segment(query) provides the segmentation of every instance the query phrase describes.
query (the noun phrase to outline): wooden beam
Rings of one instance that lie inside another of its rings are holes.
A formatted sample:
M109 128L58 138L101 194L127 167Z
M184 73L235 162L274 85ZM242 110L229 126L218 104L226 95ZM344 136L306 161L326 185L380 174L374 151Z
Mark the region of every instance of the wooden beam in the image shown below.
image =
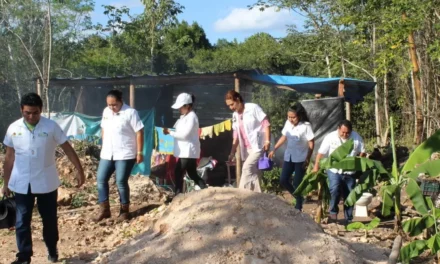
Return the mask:
M37 78L36 81L36 90L38 91L36 91L39 96L43 95L42 94L41 87L41 83L40 78Z
M236 161L236 186L238 189L238 185L239 187L241 177L242 169L241 151L240 146L238 146L236 152L236 157L235 155ZM236 74L234 74L235 78L235 91L239 93L240 91L240 80Z
M134 85L131 81L129 88L129 92L130 98L129 96L130 103L130 107L135 108L135 83Z
M339 81L338 90L338 97L343 97L345 101L345 86L344 79L342 79ZM345 110L347 120L351 120L351 104L349 102L345 102Z
M340 79L338 87L338 97L344 97L345 86L344 79Z

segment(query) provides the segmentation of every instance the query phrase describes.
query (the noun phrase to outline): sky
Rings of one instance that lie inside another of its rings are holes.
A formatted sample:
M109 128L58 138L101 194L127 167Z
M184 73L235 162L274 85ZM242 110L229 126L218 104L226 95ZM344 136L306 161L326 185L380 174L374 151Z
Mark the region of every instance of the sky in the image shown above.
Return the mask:
M275 8L271 8L262 12L257 9L249 10L248 5L254 4L258 0L175 0L185 7L182 14L178 16L179 20L184 20L190 23L195 22L202 26L210 42L214 44L219 39L224 38L230 41L236 39L240 42L256 33L263 32L267 33L277 38L287 36L288 25L295 25L300 28L304 19L299 15L288 10L278 10ZM97 23L106 24L107 19L103 12L102 4L119 7L125 6L129 8L131 14L139 14L143 12L143 5L140 0L95 0L95 10L92 15L92 22Z

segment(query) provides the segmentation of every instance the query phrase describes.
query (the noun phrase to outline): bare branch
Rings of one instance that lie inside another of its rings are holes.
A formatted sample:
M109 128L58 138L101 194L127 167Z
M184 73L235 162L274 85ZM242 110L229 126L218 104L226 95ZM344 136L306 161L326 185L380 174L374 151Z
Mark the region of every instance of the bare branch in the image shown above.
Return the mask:
M359 66L355 64L344 58L343 59L343 60L353 66L362 70L363 71L373 79L376 79L374 75L373 75L367 70L366 69Z
M43 76L39 66L38 65L35 60L33 56L30 52L26 45L25 44L22 38L12 30L8 27L6 27L7 30L19 39L20 42L24 48L29 58L31 59L39 74L39 76L42 80L43 78Z

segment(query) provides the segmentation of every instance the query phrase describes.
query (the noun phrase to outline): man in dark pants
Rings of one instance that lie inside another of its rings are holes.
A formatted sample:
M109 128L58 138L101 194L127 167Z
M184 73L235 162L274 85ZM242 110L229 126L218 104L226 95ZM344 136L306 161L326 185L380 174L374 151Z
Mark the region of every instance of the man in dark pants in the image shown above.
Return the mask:
M15 193L15 198L17 207L16 220L16 237L18 250L17 259L11 264L30 264L33 253L32 248L31 223L32 213L36 197L38 210L41 216L43 224L43 237L48 250L48 260L52 262L58 262L57 244L58 240L57 211L57 190L60 184L55 163L55 149L59 144L77 170L78 188L82 185L85 179L83 170L77 155L67 140L67 138L57 123L41 116L43 103L39 95L32 92L23 96L21 100L21 112L23 117L10 125L4 140L4 145L7 146L4 167L4 185L2 189L3 195L9 196L11 191Z
M323 140L317 154L315 164L313 171L316 172L319 170L319 163L322 158L330 155L340 146L348 140L352 139L354 144L353 151L347 156L358 156L365 157L365 146L362 137L357 132L353 131L351 122L347 120L341 120L338 125L338 129L328 134ZM327 171L329 182L329 187L331 198L329 208L329 218L330 222L336 222L339 209L338 205L340 200L341 194L344 200L348 197L349 194L356 184L355 173L354 171L344 171L332 168ZM344 205L344 209L345 225L349 224L353 218L353 206L348 206Z

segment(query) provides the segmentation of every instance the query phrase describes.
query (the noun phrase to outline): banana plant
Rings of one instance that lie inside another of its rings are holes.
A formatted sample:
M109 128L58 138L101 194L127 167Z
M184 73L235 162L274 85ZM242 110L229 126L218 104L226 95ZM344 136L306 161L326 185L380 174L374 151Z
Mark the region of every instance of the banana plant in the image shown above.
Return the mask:
M349 231L360 230L364 230L365 234L365 238L369 237L368 236L368 231L372 230L378 226L379 226L380 222L380 218L376 217L367 224L365 224L361 222L354 222L348 225L347 224L346 230Z
M311 173L306 175L301 183L296 190L294 194L304 196L314 190L318 190L318 204L319 204L315 221L320 223L322 216L326 214L330 198L329 184L327 175L325 171L332 168L339 169L343 171L353 171L362 172L362 175L358 183L349 195L345 202L348 206L353 206L355 203L365 191L375 186L379 176L383 175L388 176L388 172L385 170L380 162L361 157L347 157L352 151L355 143L350 139L337 148L328 158L320 160L320 170L315 173Z
M423 164L415 169L409 165L405 165L401 171L398 170L394 137L393 117L390 118L391 138L393 161L391 176L388 185L382 186L380 193L382 200L382 214L386 216L390 215L393 207L395 211L395 223L394 228L396 232L400 231L402 229L401 220L401 204L400 200L401 196L401 191L404 187L415 208L421 215L426 215L428 212L428 206L420 188L417 182L418 175L421 173L425 173L436 176L440 174L440 161L430 162ZM420 159L421 151L413 152L406 163L407 164L414 164L415 160L418 162L423 162L430 157L431 153L423 153L423 159ZM426 148L426 144L425 146L426 151L432 151L432 149ZM414 247L417 244L413 244Z
M426 202L429 208L429 211L420 217L412 218L403 222L403 230L411 236L416 236L422 233L424 229L434 227L435 234L427 240L416 240L412 242L401 248L400 253L400 258L403 263L410 263L411 259L416 257L423 253L424 251L429 249L431 252L431 254L437 254L440 250L440 235L439 228L437 223L440 216L440 210L435 207L431 199L427 197Z

